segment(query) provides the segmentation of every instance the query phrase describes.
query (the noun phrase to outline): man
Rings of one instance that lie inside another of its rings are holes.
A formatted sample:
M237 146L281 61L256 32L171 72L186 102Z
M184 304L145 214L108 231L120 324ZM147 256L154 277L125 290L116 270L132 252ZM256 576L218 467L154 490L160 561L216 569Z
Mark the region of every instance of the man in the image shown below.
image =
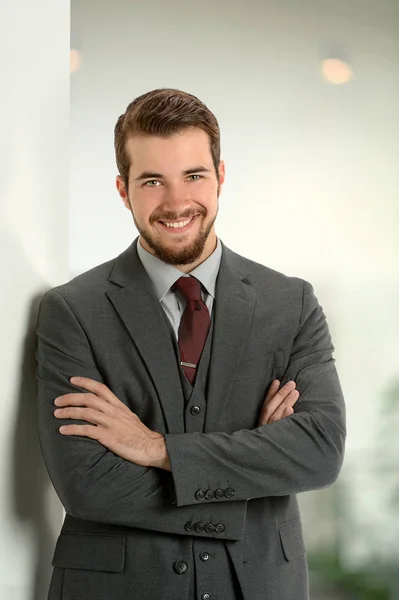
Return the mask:
M305 600L308 596L306 561L296 493L328 486L336 480L342 463L345 436L344 401L332 354L334 350L324 314L308 281L284 275L236 254L217 238L214 225L225 175L217 119L198 98L178 90L160 89L135 98L115 126L115 149L118 168L117 189L140 235L121 255L44 294L38 322L39 429L43 454L53 483L67 514L54 553L49 600L173 600Z

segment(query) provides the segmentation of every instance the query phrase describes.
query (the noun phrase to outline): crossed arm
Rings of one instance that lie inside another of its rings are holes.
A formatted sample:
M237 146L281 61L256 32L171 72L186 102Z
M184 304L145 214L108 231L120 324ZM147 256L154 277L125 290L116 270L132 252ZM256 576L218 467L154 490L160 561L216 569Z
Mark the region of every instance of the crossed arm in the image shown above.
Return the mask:
M220 433L160 434L151 431L103 385L101 376L96 368L85 336L68 305L58 292L49 291L42 300L37 331L38 335L39 431L43 454L53 484L68 513L78 518L172 533L184 534L184 523L191 519L229 522L226 533L217 537L228 539L241 539L246 499L271 495L283 495L326 486L334 481L341 466L345 434L343 398L332 356L333 349L324 316L312 292L311 285L307 284L302 318L283 381L295 380L301 395L295 415L277 422L263 424L253 430L241 430L230 434ZM205 505L196 499L195 490L221 485L234 486L235 496L222 502L216 499ZM59 398L65 412L55 416L68 420L66 433L60 433L59 428L62 423L54 417L54 398ZM171 503L168 490L172 481L176 492L177 506ZM117 435L112 435L113 428L108 423L123 423ZM72 375L82 375L85 379L70 381ZM127 438L132 439L132 430L134 434L133 450ZM55 327L54 323L62 323L62 329Z
M83 436L96 440L109 450L120 457L140 466L161 468L167 471L172 471L164 435L151 430L124 404L119 400L105 384L86 377L71 377L69 382L84 389L88 392L78 392L66 394L56 398L54 402L55 406L54 416L59 419L72 419L77 420L78 424L61 425L59 430L62 435ZM280 381L274 380L267 394L261 416L259 420L259 425L275 422L293 413L293 407L300 394L295 389L295 382L289 382L279 390L278 385Z

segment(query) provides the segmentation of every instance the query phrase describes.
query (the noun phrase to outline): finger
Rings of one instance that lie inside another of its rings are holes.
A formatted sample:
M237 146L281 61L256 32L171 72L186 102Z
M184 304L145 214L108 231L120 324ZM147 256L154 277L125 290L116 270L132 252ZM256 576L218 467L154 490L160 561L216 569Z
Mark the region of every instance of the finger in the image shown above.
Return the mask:
M288 395L282 402L273 414L271 414L264 410L259 422L259 426L273 422L277 421L286 416L290 416L294 412L292 407L297 401L300 395L297 390L292 390Z
M109 426L110 417L106 415L100 411L89 408L73 407L65 407L67 408L58 409L54 411L54 416L59 419L69 419L86 421L86 422L98 425Z
M294 409L291 407L286 407L284 411L282 419L290 416L294 413Z
M88 393L70 393L57 397L54 401L55 405L60 407L71 406L83 406L87 407L96 408L100 410L102 406L106 406L107 404L105 400L99 397L94 394Z
M275 381L274 379L269 389L265 398L265 401L268 402L274 395L278 390L280 383L280 381L276 379Z
M59 428L60 433L67 436L74 435L87 437L96 440L100 437L100 428L93 425L78 425L74 424L72 425L64 425Z
M273 421L277 421L283 418L286 410L287 409L293 408L299 397L299 393L297 390L293 390L285 399L282 404L272 416L271 418Z
M70 378L70 382L80 387L86 389L95 394L99 397L105 400L112 405L120 407L125 406L106 385L102 383L89 378L83 377L74 377Z
M290 381L282 387L274 396L272 399L264 403L265 411L265 417L270 418L288 395L292 391L295 389L296 385L295 381Z
M105 416L108 420L111 418L118 418L118 408L112 405L105 400L91 393L73 393L69 394L66 394L55 399L54 403L58 407L63 408L72 407L83 407L87 409L91 409ZM99 414L96 420L100 419Z
M295 404L299 397L299 391L293 390L286 398L269 419L269 422L274 422L278 421L282 419L285 411L288 408L292 408L294 404Z

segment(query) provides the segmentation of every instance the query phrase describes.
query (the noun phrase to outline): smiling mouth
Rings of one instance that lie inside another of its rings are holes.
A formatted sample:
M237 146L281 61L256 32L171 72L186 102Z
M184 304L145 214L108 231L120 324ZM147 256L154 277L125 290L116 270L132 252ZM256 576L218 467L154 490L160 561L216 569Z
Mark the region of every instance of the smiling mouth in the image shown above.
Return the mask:
M198 215L192 215L194 216L184 218L180 218L175 220L158 220L157 222L161 224L165 230L167 230L172 233L178 233L183 232L189 229L189 228L196 219Z

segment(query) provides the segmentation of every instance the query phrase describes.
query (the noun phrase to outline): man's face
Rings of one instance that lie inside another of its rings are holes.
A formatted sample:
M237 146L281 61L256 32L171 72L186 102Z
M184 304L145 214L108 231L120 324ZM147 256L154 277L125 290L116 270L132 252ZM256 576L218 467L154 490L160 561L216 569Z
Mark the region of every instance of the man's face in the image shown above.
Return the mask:
M179 265L190 265L201 262L214 251L216 244L214 225L218 210L218 197L224 181L224 163L220 162L218 177L215 172L207 133L200 129L191 128L167 138L155 136L136 136L128 139L126 147L130 160L129 187L126 189L121 178L117 176L117 187L126 207L131 210L135 224L141 236L140 241L144 248L168 264Z

